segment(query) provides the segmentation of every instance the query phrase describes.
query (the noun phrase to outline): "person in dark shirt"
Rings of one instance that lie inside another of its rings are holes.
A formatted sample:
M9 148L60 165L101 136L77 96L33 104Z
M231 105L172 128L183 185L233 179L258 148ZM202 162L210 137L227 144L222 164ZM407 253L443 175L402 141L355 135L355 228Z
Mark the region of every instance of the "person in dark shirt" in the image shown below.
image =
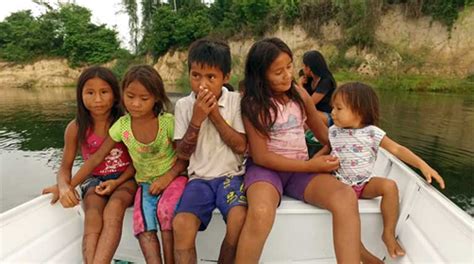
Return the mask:
M320 116L328 127L333 124L330 114L332 110L330 103L333 92L336 87L336 82L332 74L329 70L326 62L322 54L319 51L314 50L306 52L303 56L303 71L304 75L299 78L299 86L304 88L311 96Z

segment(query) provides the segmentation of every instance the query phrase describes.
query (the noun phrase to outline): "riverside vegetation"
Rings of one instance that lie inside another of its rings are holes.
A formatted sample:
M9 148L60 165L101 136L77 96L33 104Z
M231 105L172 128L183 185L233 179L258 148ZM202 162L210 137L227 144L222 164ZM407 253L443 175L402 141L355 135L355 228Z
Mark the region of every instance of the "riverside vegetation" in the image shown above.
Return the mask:
M258 38L275 31L282 27L289 28L300 26L309 37L322 41L322 31L325 25L333 23L339 26L342 37L330 42L336 49L327 59L339 82L357 79L361 79L381 88L396 89L438 91L472 91L474 86L473 73L452 76L421 72L412 73L409 69L420 67L426 59L423 55L397 50L379 41L376 36L376 28L382 15L392 8L400 8L407 19L416 19L427 16L445 26L447 31L451 32L455 23L466 9L473 8L474 0L354 0L248 0L244 1L228 0L217 0L207 5L198 0L157 1L151 0L122 0L123 12L128 13L132 52L120 48L117 32L102 25L97 25L91 22L91 12L86 8L73 4L60 4L54 8L44 1L34 0L45 8L46 12L34 18L29 10L13 13L0 23L0 60L14 64L26 64L43 59L54 58L66 58L71 68L94 64L101 64L113 61L113 69L119 77L130 64L141 62L156 63L160 57L170 52L185 50L193 40L206 36L219 36L234 41ZM353 49L362 52L375 54L384 61L385 55L395 52L401 58L395 70L382 68L377 71L376 76L358 74L357 70L364 63L360 58L347 56L348 52ZM232 81L235 86L239 77L238 71ZM241 67L242 62L238 61L235 68ZM142 6L140 15L138 5Z

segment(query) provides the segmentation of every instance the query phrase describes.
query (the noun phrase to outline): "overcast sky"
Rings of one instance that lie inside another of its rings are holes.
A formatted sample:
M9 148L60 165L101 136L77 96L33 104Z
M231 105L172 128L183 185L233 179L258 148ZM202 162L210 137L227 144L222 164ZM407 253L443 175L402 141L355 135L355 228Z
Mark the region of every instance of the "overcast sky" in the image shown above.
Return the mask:
M115 28L119 33L119 37L122 43L122 47L126 48L130 47L129 43L130 37L129 38L128 16L125 14L120 12L121 8L120 4L121 0L75 0L76 4L87 8L92 11L92 22L96 24L105 24L110 28ZM0 21L2 21L12 13L22 10L30 9L35 17L47 11L36 4L35 4L30 0L0 0ZM55 8L56 6L57 0L48 0ZM69 1L60 1L64 3ZM73 0L68 2L74 2Z

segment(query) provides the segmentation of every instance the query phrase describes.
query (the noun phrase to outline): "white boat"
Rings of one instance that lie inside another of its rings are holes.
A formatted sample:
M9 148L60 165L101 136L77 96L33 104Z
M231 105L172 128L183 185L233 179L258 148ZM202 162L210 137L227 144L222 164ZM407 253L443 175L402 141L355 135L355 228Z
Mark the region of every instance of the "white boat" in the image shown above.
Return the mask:
M380 150L374 171L375 175L385 175L398 183L401 201L400 212L396 233L407 254L395 260L388 257L381 239L382 221L379 207L380 199L359 200L362 226L362 239L368 249L387 263L474 263L473 218L450 201L403 163L384 150ZM70 209L64 209L59 205L49 205L50 195L45 195L32 200L0 215L0 262L5 263L81 263L81 247L83 212L80 206ZM333 249L331 216L329 212L286 197L285 196L278 210L274 226L265 246L261 263L336 263ZM225 226L217 210L207 231L199 233L197 240L198 259L200 263L216 262ZM132 234L132 209L128 208L126 215L122 239L114 258L139 263L144 263L137 241Z

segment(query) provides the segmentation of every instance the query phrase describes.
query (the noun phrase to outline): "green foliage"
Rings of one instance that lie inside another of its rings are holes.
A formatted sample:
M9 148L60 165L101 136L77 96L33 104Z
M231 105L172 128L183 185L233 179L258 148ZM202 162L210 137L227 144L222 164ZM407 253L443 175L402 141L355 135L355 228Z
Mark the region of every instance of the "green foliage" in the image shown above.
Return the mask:
M474 1L472 0L426 0L422 1L416 0L387 0L388 4L404 4L406 8L408 15L414 17L419 17L422 15L428 15L441 22L447 26L450 31L459 14L459 10L466 6L473 5Z
M51 30L45 23L41 23L31 15L31 10L14 13L6 18L4 22L0 22L0 58L8 61L21 62L29 61L39 54L47 55L51 54L51 49L55 42L55 38Z
M211 22L205 9L200 8L193 12L188 8L184 8L177 12L172 10L170 6L163 6L158 8L153 16L149 29L144 33L144 37L141 44L141 52L144 54L150 53L155 59L173 47L179 48L186 47L193 41L209 34L212 26Z
M458 17L458 11L460 7L464 6L466 0L429 0L423 2L422 12L426 14L432 15L434 19L439 20L445 24L450 29Z
M113 30L108 29L103 25L98 25L92 24L90 20L91 14L88 9L75 5L67 4L62 6L57 10L50 9L44 14L36 18L31 15L31 11L21 11L12 14L0 23L0 58L11 62L24 63L42 57L53 57L58 56L67 58L72 66L76 66L84 64L92 64L103 63L111 60L119 47L119 42L117 38L117 33Z
M120 81L121 80L130 66L132 65L145 64L144 58L142 57L132 55L129 51L123 49L119 49L115 54L116 60L111 69Z
M321 0L317 1L309 0L301 0L299 5L300 21L302 25L306 32L313 36L318 37L320 34L321 27L326 24L332 19L336 17L337 12L337 8L333 4L331 0Z

